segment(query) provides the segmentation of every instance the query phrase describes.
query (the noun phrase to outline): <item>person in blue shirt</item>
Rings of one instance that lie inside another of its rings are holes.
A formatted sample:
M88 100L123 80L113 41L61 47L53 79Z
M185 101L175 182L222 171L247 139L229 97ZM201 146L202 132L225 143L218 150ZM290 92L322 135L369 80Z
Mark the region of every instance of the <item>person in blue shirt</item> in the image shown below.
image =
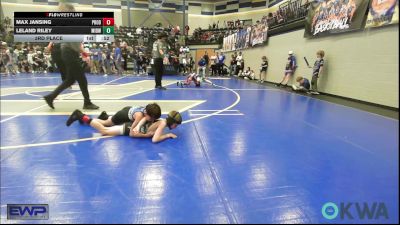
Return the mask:
M317 85L318 79L320 76L322 72L324 64L324 59L323 59L325 54L323 50L320 50L316 52L317 58L314 64L313 69L312 75L311 86L312 94L319 94L318 92Z
M223 69L224 65L225 57L224 53L220 53L218 56L217 60L218 62L217 66L218 70L218 75L221 76L222 74Z
M104 63L106 70L105 74L108 75L106 74L110 74L112 73L112 69L113 59L111 55L113 55L110 53L112 53L110 49L109 49L107 45L106 46L104 50L103 50L105 54Z
M114 45L115 45L114 60L117 71L118 76L119 75L122 75L122 55L119 42L115 42Z
M199 60L198 65L198 72L197 72L200 76L205 77L206 69L207 64L205 59L204 56ZM199 72L202 71L202 73Z
M287 84L290 78L294 73L297 67L296 59L294 55L293 51L289 51L289 55L287 59L287 61L285 67L285 71L284 76L282 80L279 84L275 85L278 87L283 86L281 85L287 86Z
M93 64L91 70L92 73L94 73L98 74L100 69L100 63L99 54L100 50L95 43L92 46L91 52L91 56Z
M299 75L296 79L296 80L299 84L299 86L295 85L292 85L292 89L295 91L300 92L309 92L310 90L310 83L308 79L306 78L304 78L300 76Z
M105 57L106 56L103 52L103 46L101 43L99 46L98 56L99 62L99 71L102 71L104 74L104 76L107 76L106 72L106 68L104 63Z

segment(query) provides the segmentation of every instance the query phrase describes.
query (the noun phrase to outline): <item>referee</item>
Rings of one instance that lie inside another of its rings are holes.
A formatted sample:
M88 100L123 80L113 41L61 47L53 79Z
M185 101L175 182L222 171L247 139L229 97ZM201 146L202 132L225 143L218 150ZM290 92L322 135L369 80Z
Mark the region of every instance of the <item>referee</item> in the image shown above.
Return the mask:
M62 81L64 81L66 78L66 69L64 64L62 60L61 51L61 45L60 43L56 43L50 42L48 46L49 51L50 49L51 55L51 56L60 72Z
M53 101L60 93L72 85L77 80L84 98L84 102L83 109L98 109L99 107L91 102L88 90L88 83L84 71L80 57L79 57L81 52L84 52L80 42L68 42L66 43L61 43L61 60L64 65L65 71L65 78L59 86L52 92L44 97L45 101L50 107L54 109ZM61 3L59 7L60 11L65 12L75 12L73 5Z
M167 45L166 40L168 36L164 33L160 33L157 37L157 41L154 42L153 45L152 55L154 63L155 83L155 88L162 90L166 90L166 88L162 86L161 79L162 81L163 69L163 60L165 56L167 49Z

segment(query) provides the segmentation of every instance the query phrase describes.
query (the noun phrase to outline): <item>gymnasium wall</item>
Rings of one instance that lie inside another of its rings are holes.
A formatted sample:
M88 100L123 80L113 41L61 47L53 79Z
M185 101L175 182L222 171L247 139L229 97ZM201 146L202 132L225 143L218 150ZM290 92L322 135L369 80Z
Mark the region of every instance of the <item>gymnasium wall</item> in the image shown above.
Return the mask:
M268 70L267 81L280 82L282 78L287 57L289 50L293 50L298 61L298 68L294 76L300 75L311 79L312 70L306 67L303 57L306 56L310 64L313 64L316 58L316 51L320 49L324 50L326 55L325 58L326 65L318 84L321 92L327 93L397 108L399 107L399 71L398 67L399 63L399 46L398 42L399 29L397 25L347 33L314 39L307 39L303 37L304 33L304 29L270 37L267 45L242 51L245 59L245 67L249 66L257 72L261 63L261 58L264 54L268 57L270 66ZM229 64L231 52L227 52L226 56Z
M322 49L326 52L326 63L325 70L319 81L319 90L322 92L369 102L383 105L398 108L399 78L398 63L399 59L398 42L398 24L393 26L357 31L315 39L304 39L304 29L270 37L267 45L243 51L247 66L257 71L261 62L261 57L265 54L269 59L270 65L267 81L277 82L281 81L288 51L293 49L298 59L299 68L294 76L301 75L311 79L311 70L306 67L303 57L306 56L311 64L314 62L317 50ZM189 26L207 28L209 24L220 21L220 27L224 21L240 19L244 20L252 18L253 22L274 11L285 1L278 1L272 7L219 15L215 15L203 21L198 20L189 14ZM230 53L226 53L227 63L229 65Z

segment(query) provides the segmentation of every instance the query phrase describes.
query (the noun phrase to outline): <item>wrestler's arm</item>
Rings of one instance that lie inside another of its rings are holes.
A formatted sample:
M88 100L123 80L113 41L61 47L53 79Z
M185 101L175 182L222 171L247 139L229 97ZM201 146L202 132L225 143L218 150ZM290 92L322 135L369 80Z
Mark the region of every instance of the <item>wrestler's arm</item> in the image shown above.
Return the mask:
M133 122L130 130L130 134L134 132L138 132L139 131L141 126L136 129L135 129L136 127L139 123L144 118L142 112L138 112L134 113L134 122Z
M134 126L133 127L134 123L131 128L130 133L129 135L133 137L137 134L141 133L139 131L142 126L146 123L146 119L147 118L143 117L139 120L141 121L135 119L135 123L136 121L140 121Z
M157 128L152 139L153 144L154 143L157 143L169 138L177 138L177 136L175 134L171 133L163 134L163 131L167 125L165 120L162 120L158 122L160 123Z

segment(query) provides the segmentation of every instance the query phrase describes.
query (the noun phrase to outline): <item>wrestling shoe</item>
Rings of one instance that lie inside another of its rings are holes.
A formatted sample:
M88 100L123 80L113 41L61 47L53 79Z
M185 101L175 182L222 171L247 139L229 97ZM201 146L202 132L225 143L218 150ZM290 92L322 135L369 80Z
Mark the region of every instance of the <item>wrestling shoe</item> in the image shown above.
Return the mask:
M94 110L99 109L99 106L96 105L92 103L88 103L90 104L84 104L83 109L87 109Z
M77 120L81 120L84 114L79 110L75 110L70 116L66 122L66 125L69 126L74 122Z
M106 120L110 117L109 116L106 112L107 111L103 111L98 117L98 119L105 120Z

